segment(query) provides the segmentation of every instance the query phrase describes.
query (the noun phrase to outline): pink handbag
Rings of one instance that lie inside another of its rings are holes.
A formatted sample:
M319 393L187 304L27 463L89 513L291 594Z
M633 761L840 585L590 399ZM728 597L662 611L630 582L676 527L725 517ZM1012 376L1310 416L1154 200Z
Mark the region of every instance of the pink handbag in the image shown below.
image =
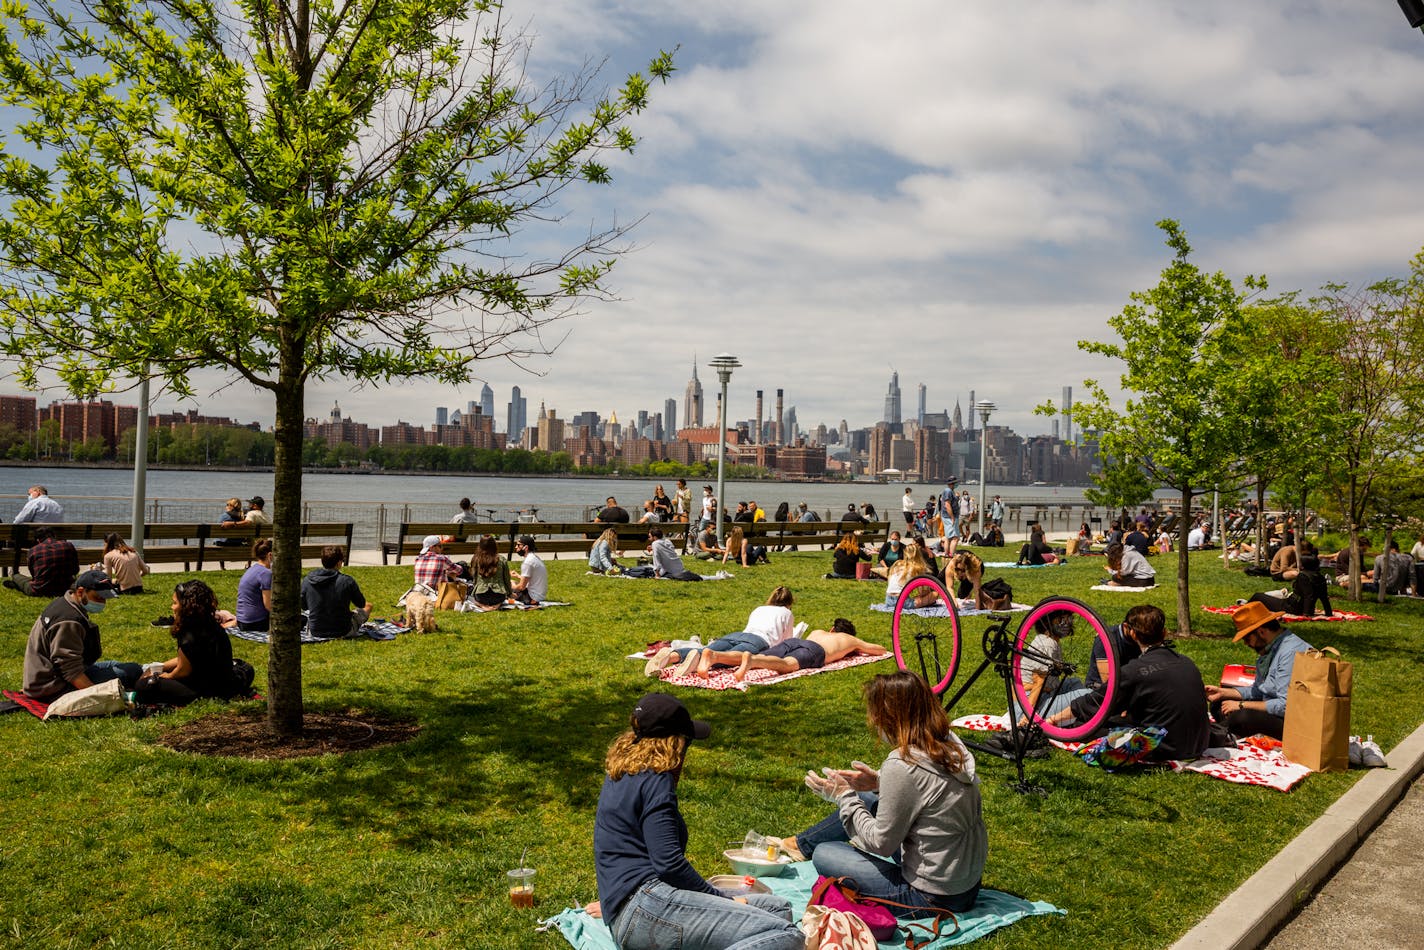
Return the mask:
M810 905L824 905L832 909L855 915L866 923L877 941L889 940L894 936L897 925L896 918L886 907L862 902L845 892L847 878L832 878L822 875L817 878L812 890Z

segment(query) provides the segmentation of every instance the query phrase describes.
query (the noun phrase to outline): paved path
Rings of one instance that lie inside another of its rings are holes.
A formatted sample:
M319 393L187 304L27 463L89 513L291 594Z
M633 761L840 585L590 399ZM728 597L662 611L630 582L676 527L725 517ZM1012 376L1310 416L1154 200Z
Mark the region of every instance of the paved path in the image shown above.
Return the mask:
M1424 781L1416 781L1400 802L1313 897L1263 946L1272 950L1324 950L1350 946L1372 950L1414 950L1424 945L1424 906L1414 897L1424 876Z

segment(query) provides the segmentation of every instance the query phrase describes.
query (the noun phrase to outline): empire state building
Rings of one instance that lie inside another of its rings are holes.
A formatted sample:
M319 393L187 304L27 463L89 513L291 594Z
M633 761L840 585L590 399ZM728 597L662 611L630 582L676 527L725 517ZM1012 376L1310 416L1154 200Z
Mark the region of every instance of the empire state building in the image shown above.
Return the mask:
M696 358L694 358L692 378L688 383L685 392L683 411L684 425L693 428L699 428L703 426L703 388L697 376Z

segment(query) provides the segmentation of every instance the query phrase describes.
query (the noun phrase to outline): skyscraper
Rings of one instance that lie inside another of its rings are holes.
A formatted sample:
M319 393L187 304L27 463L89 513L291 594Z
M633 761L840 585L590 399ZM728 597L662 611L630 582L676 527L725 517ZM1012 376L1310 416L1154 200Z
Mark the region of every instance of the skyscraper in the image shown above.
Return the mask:
M976 430L976 395L974 390L970 390L969 395L969 414L968 419L969 423L968 428L971 434Z
M694 357L692 379L688 382L685 392L683 415L686 426L696 428L703 427L703 389L697 375L696 359Z
M522 438L523 432L527 425L527 401L521 394L520 386L514 385L511 391L511 398L507 408L507 439L510 444L517 444Z
M918 426L923 426L926 409L926 402L927 392L926 385L922 383L917 386L917 408L916 421Z
M1072 412L1072 386L1063 386L1062 391L1061 412L1064 418L1063 431L1063 440L1069 442L1073 441Z
M435 421L436 425L444 425L448 424L448 407L436 407L435 412Z
M665 400L663 419L664 438L670 440L675 438L677 430L677 408L675 399L669 398Z
M484 416L492 419L494 416L494 391L486 382L481 389L479 405Z
M884 421L891 426L897 426L902 422L901 407L901 392L898 380L898 372L892 372L892 376L884 402Z

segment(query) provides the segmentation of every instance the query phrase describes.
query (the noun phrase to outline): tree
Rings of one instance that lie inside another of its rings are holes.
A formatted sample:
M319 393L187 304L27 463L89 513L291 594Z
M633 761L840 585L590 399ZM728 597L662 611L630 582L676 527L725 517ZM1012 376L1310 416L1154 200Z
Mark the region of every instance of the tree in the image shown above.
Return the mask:
M558 197L571 184L609 182L602 155L635 147L625 122L647 104L650 76L634 72L613 95L595 96L593 70L534 89L521 69L527 44L503 28L497 3L479 0L242 0L230 7L205 0L35 0L28 8L20 0L5 7L0 53L5 102L33 116L17 128L24 150L0 149L0 191L8 200L8 218L1 223L0 335L27 385L47 366L76 394L92 394L148 372L179 395L191 394L190 372L216 366L271 394L275 411L273 622L268 681L270 725L281 734L300 731L302 718L299 624L301 475L304 394L310 380L344 376L372 384L423 377L451 384L470 380L475 360L552 351L559 339L543 330L601 289L626 230L618 225L569 240L555 230ZM673 69L670 54L659 54L648 70L665 80ZM547 250L526 256L520 237Z
M1101 472L1092 474L1093 487L1085 489L1084 496L1090 504L1114 510L1132 508L1152 497L1153 486L1140 463L1130 459L1114 459L1107 460Z
M1130 294L1132 302L1108 321L1120 342L1079 341L1079 348L1124 362L1121 388L1130 395L1122 411L1114 410L1106 390L1095 380L1084 381L1090 399L1075 405L1075 415L1085 429L1099 430L1101 450L1108 458L1139 460L1153 482L1176 489L1183 500L1178 542L1177 627L1180 634L1190 634L1189 560L1186 545L1193 495L1236 480L1242 451L1240 406L1227 386L1238 366L1244 297L1223 273L1205 274L1189 261L1191 249L1178 223L1169 219L1158 222L1174 255L1155 288ZM1260 286L1258 279L1247 277L1248 288Z
M1380 485L1408 457L1417 451L1417 421L1424 412L1424 250L1414 258L1409 280L1385 280L1355 291L1341 285L1328 285L1313 302L1321 319L1334 326L1341 340L1335 355L1340 373L1336 391L1339 431L1334 450L1326 460L1331 489L1347 523L1352 550L1358 550L1359 532L1366 525ZM1351 599L1360 599L1360 557L1352 557L1349 580Z

